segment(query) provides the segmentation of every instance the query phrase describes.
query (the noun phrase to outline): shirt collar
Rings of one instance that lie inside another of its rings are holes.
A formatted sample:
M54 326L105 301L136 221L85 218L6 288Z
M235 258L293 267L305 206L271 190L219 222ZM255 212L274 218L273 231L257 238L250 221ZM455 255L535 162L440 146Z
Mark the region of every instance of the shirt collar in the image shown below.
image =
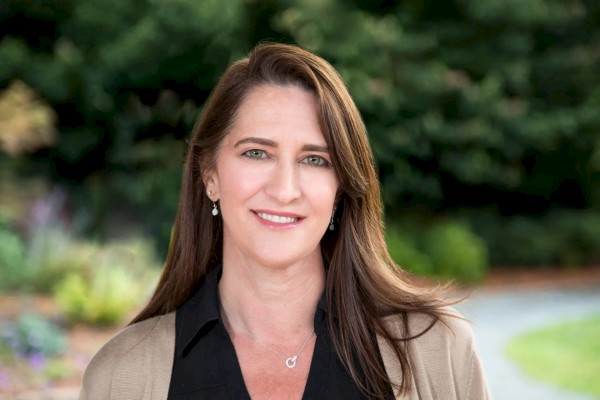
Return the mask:
M197 341L199 335L203 335L208 331L204 328L210 323L215 321L222 323L220 308L220 301L218 291L218 285L222 272L222 266L217 264L208 274L206 278L197 288L194 293L177 312L177 317L180 321L178 328L178 342L182 344L178 351L178 355L184 355L187 349ZM323 292L317 305L317 309L315 315L315 330L323 321L327 311L326 303L325 292Z
M180 355L184 354L189 346L193 345L197 336L202 332L204 327L211 322L216 321L221 321L219 296L218 295L218 284L222 271L221 265L216 265L208 274L204 282L199 285L194 293L177 312L177 318L181 320L178 329L179 341L182 345L179 350Z

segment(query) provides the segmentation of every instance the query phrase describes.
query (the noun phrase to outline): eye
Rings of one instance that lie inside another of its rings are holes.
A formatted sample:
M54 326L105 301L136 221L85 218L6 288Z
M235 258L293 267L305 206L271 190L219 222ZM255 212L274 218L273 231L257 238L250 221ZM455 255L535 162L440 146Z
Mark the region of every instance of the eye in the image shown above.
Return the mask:
M314 166L321 166L326 167L324 166L329 166L330 164L326 159L320 156L312 155L310 155L302 160L302 162Z
M243 156L248 157L248 158L257 160L266 158L267 157L267 153L265 151L257 149L252 149L243 153Z

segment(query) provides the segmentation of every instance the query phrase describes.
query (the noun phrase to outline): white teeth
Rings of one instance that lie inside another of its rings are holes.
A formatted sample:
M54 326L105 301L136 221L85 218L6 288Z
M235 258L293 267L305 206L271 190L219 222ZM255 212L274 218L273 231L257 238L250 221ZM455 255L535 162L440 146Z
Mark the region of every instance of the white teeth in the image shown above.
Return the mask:
M285 224L283 223L291 223L295 222L299 219L297 218L289 217L273 215L264 213L257 213L257 215L261 218L272 222Z

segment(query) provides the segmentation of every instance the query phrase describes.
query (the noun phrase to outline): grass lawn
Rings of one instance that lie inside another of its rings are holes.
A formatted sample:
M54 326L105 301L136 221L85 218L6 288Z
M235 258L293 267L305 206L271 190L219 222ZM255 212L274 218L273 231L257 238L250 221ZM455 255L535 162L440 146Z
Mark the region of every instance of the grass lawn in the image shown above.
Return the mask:
M594 395L600 397L600 315L595 317L583 320L564 323L527 333L509 342L506 348L507 354L528 374L533 378L549 382L561 387Z

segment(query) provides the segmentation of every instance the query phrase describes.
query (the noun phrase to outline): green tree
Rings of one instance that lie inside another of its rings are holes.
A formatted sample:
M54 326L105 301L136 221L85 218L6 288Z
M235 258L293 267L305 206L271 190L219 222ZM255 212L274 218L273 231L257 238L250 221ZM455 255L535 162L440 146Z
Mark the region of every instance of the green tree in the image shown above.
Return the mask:
M61 136L55 145L34 155L50 178L78 186L83 183L85 201L93 207L94 222L100 223L115 201L134 206L126 211L135 213L140 204L150 220L163 221L158 229L166 239L171 225L164 219L172 219L178 191L184 138L190 130L199 108L221 72L231 60L244 54L249 46L242 39L243 1L216 1L173 0L168 2L93 0L56 2L43 1L7 1L0 9L0 17L5 35L0 43L0 85L4 86L16 79L23 80L52 105L59 117L58 130Z
M276 19L278 26L289 31L296 42L330 59L345 78L365 118L378 159L386 204L392 215L399 215L406 206L425 205L433 210L465 206L497 206L502 213L543 212L556 205L582 208L600 205L599 167L600 119L600 61L597 50L600 43L600 33L596 22L600 16L598 5L591 1L568 2L532 0L489 3L470 0L448 2L420 1L355 1L345 8L342 1L298 0Z
M257 41L270 40L297 43L324 56L340 71L364 116L378 163L388 219L401 219L408 209L426 215L441 211L447 213L468 207L483 207L498 215L543 214L562 208L600 210L600 64L599 4L592 0L508 0L503 2L410 0L401 1L329 0L242 1L196 0L151 1L147 0L6 0L0 8L0 89L20 79L56 111L58 137L54 144L30 157L50 178L83 186L82 201L92 206L94 221L104 221L104 213L115 213L114 201L125 203L116 211L132 213L162 235L164 247L176 205L184 140L211 88L228 63L246 53Z

